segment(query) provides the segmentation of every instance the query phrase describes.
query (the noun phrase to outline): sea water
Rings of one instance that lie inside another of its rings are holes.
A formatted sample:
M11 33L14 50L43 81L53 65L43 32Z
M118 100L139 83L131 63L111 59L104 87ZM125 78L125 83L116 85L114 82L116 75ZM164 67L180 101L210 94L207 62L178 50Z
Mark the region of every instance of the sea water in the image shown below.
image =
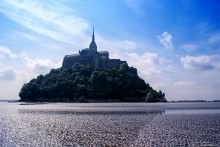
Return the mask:
M76 103L54 103L40 104L12 103L0 102L0 146L85 146L117 146L136 146L140 145L153 146L220 146L220 102L185 103L155 103L151 104L145 103Z

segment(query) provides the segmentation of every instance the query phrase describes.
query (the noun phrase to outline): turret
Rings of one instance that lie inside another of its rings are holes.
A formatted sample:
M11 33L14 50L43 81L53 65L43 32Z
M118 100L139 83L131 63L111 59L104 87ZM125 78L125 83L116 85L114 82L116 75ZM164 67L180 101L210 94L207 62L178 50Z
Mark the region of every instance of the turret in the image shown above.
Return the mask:
M92 40L89 46L89 50L93 52L97 52L97 46L95 42L94 28L93 26L93 31Z

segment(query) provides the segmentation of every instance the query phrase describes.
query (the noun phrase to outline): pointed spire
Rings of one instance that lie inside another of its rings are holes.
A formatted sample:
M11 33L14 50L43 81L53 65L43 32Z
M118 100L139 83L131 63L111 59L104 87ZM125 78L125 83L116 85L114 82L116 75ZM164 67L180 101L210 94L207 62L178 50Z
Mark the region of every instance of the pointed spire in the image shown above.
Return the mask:
M94 24L93 26L93 30L92 41L95 41L94 28Z
M97 46L95 42L94 28L94 25L93 28L92 40L89 46L89 49L93 51L93 52L97 52Z

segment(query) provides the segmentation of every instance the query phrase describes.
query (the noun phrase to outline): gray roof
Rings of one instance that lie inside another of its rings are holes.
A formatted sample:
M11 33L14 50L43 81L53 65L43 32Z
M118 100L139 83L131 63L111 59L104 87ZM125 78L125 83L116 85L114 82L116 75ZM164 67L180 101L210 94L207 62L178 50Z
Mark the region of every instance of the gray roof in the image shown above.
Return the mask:
M109 54L108 51L100 51L97 53L102 54Z
M86 51L84 50L88 51L90 49L88 48L84 48L86 49L81 49L81 51Z
M66 57L76 57L81 55L78 54L73 54L69 55L64 56Z

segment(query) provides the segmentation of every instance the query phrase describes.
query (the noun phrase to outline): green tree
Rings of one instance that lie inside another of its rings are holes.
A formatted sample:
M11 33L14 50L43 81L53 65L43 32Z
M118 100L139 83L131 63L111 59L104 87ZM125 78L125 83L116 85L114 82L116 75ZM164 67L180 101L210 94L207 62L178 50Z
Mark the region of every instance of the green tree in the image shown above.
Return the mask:
M158 92L152 89L148 83L146 84L144 80L139 77L135 68L129 66L125 63L121 64L119 68L93 68L89 65L83 65L76 63L72 68L64 69L66 68L51 69L49 73L44 76L40 74L36 79L32 79L30 82L23 85L19 93L21 100L22 101L77 101L84 102L90 100L94 100L107 101L111 100L118 101L147 102L151 102L166 101L165 94L160 91Z

